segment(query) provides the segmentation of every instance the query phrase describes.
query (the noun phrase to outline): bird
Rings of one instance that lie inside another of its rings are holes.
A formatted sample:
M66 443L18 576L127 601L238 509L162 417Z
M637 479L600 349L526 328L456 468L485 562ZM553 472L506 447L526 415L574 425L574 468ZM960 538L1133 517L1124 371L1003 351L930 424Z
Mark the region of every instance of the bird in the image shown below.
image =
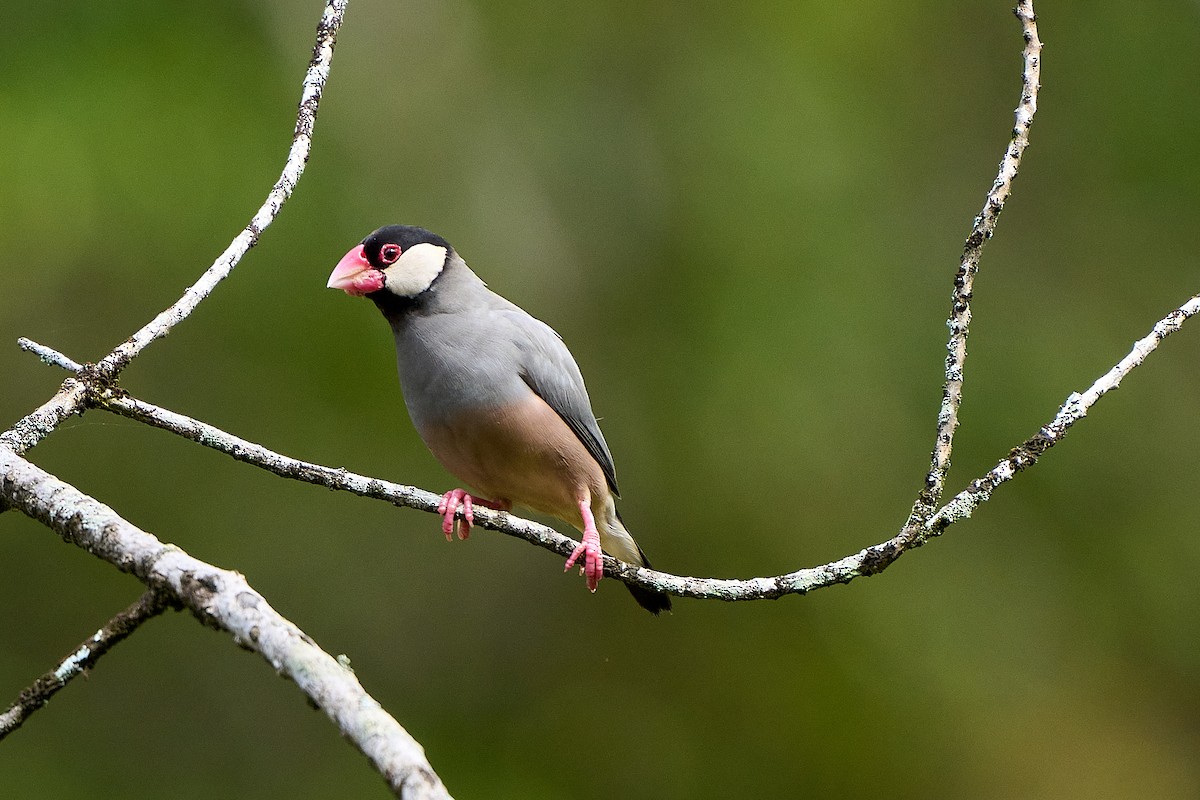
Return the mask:
M445 492L438 507L446 540L468 538L476 505L507 511L519 505L567 522L582 533L582 540L565 563L565 572L578 563L592 593L602 577L601 551L629 564L650 567L647 557L622 522L615 505L618 492L613 458L597 422L579 367L561 338L551 327L489 289L445 239L421 227L389 224L374 231L339 260L326 285L372 301L389 323L394 335L402 396L413 425L433 456L471 491L459 488ZM668 594L626 584L637 603L655 615L672 608Z

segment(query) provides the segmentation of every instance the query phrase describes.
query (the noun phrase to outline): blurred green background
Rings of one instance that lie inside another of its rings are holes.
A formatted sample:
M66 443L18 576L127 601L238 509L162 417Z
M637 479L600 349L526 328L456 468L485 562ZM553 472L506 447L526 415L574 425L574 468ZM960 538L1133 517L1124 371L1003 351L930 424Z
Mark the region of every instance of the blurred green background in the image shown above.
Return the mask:
M659 567L682 574L749 577L823 563L893 535L925 473L939 397L950 284L962 243L1006 145L1019 90L1020 32L1007 3L727 3L353 0L337 51L308 170L282 216L210 301L124 373L130 392L295 456L443 491L453 485L403 419L389 332L374 308L323 288L333 263L365 234L385 222L419 223L446 236L492 287L559 329L581 364L620 471L624 517ZM31 453L33 460L196 556L238 571L331 653L347 653L364 685L419 741L458 798L974 797L983 798L1197 797L1200 793L1200 536L1199 330L1176 335L1046 458L965 523L875 579L766 604L678 601L673 616L651 619L613 582L591 597L554 555L492 533L448 546L430 516L278 479L171 436L97 411L70 422ZM51 396L63 376L15 348L23 334L84 360L95 360L180 295L252 215L283 164L319 2L172 2L17 3L0 54L0 428ZM1118 360L1154 322L1197 290L1200 192L1200 5L1191 1L1038 4L1045 48L1041 108L1020 178L978 278L966 397L949 490L959 491ZM387 797L383 783L290 684L224 637L173 613L150 623L0 746L0 780L11 798ZM140 593L140 585L15 512L0 516L0 702L9 698Z

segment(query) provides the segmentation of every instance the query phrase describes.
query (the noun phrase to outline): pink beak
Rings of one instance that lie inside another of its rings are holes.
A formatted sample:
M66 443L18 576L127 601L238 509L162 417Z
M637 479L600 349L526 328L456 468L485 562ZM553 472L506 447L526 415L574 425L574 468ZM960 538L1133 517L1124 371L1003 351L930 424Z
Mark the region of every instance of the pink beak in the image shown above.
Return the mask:
M338 263L327 281L327 288L340 289L353 296L360 296L380 289L383 285L383 276L379 271L372 267L365 257L363 246L360 244L347 253Z

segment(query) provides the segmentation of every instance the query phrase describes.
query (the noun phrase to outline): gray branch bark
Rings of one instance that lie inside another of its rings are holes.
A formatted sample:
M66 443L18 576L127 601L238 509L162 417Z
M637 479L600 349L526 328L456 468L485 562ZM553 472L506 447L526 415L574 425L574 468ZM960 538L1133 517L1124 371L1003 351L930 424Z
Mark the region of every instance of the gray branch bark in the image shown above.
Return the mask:
M87 672L106 653L115 645L129 636L145 621L162 613L172 601L166 593L150 589L129 607L117 615L76 648L53 669L40 677L29 687L21 692L8 710L0 714L0 740L19 728L30 715L41 708L73 679Z
M237 572L220 569L190 556L177 546L167 544L122 518L114 510L31 463L7 447L0 447L0 491L16 508L60 534L64 539L133 575L154 590L177 600L204 624L229 633L237 644L260 655L281 675L292 680L333 721L350 742L364 754L397 795L407 800L449 798L448 792L430 766L420 745L365 691L350 668L322 650L308 635L282 616Z

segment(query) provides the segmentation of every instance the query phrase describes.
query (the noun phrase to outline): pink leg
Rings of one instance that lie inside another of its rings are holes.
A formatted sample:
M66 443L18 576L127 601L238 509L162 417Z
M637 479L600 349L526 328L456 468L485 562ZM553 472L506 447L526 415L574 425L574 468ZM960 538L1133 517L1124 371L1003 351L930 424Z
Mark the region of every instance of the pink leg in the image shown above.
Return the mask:
M603 574L600 540L591 509L588 500L580 500L579 505L584 525L582 543L576 547L566 563L564 571L570 570L582 554L584 558L580 570L585 574L587 587L590 591L595 592Z
M479 505L494 509L507 511L511 509L511 503L503 500L493 501L473 497L460 487L444 493L436 512L443 517L442 529L447 541L451 541L456 531L458 538L464 540L469 536L470 529L474 521L474 505ZM455 515L461 505L463 515L461 519L456 519Z

